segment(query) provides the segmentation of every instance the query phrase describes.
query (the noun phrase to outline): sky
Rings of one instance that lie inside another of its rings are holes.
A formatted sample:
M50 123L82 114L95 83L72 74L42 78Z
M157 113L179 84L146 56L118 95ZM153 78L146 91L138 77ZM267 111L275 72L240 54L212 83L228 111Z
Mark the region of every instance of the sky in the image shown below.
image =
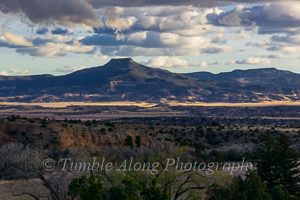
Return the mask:
M137 62L150 67L166 69L172 72L183 73L202 71L208 71L214 73L229 71L236 69L274 68L300 73L300 1L255 0L126 0L6 0L0 0L0 75L10 76L21 75L47 74L62 75L86 68L105 65L112 58L131 57Z

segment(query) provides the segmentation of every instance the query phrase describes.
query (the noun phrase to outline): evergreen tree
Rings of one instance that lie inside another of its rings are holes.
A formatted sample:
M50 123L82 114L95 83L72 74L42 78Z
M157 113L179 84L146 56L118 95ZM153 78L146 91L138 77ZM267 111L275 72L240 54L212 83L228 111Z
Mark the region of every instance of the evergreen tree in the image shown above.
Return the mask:
M135 141L135 142L138 148L139 147L140 149L141 145L141 137L140 136L136 136Z
M279 183L278 186L282 186L283 190L287 190L291 195L295 195L296 196L300 194L300 186L299 188L298 184L300 181L300 172L298 160L298 153L296 149L290 147L292 143L290 139L284 134L282 134L278 140L277 144L276 145L276 158L275 156L276 164L276 171L275 173Z
M271 195L272 193L272 200L292 200L292 199L289 193L285 190L285 192L282 191L282 190L279 186L275 186L272 190Z
M129 147L133 148L133 141L132 136L127 136L125 140L125 146L131 146Z
M255 153L255 161L257 165L257 174L261 177L262 181L265 181L267 185L267 191L271 192L272 188L276 185L276 180L277 178L275 173L274 175L275 165L275 152L275 144L273 139L270 133L269 132L264 135L264 139L262 143L258 144Z
M262 182L260 178L255 171L250 172L247 172L245 181L239 176L234 176L230 184L222 187L218 187L210 189L207 190L208 200L262 200L271 200L271 196L270 195L265 193L266 185L266 184Z

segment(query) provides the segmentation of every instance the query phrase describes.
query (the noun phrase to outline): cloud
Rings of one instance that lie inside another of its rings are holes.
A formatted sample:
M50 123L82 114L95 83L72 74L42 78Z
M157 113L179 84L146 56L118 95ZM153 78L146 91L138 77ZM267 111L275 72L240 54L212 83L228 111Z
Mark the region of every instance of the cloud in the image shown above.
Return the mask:
M129 29L123 29L122 32L124 34L129 34L137 32L150 31L162 33L166 32L179 34L184 36L199 36L210 32L213 27L207 23L206 15L209 13L217 13L222 12L217 8L212 8L200 10L192 8L189 6L159 6L155 7L111 7L98 9L97 12L105 17L103 17L104 21L105 21L108 8L116 10L111 12L116 13L117 17L110 17L112 18L116 18L119 23L121 19L125 23L122 24L128 24L124 21L128 21L132 18L132 22ZM116 29L112 29L111 27L107 27L103 28L94 27L95 33L108 34L114 34ZM111 14L107 15L110 16Z
M208 66L207 62L203 61L198 65L200 68L203 68Z
M268 58L277 59L286 58L290 58L290 57L285 55L279 54L271 54L267 56Z
M152 58L150 59L145 63L147 66L159 68L188 68L190 67L188 62L186 60L176 57L160 56L158 57Z
M247 33L244 29L245 28L237 28L235 32L236 33L235 38L237 40L247 39L251 39L251 35Z
M260 58L250 57L241 61L239 61L231 60L226 63L227 62L221 61L207 64L210 65L231 65L242 64L259 65L267 65L271 64L271 61L269 59L265 58Z
M194 63L188 62L186 60L176 57L162 56L158 56L148 60L147 62L142 62L142 64L143 64L150 67L161 68L175 68L182 69L199 68L203 68L208 66L208 63L204 61L198 64Z
M93 57L94 58L98 60L99 60L103 61L108 60L109 57L106 55L102 55L94 54Z
M244 64L259 65L267 65L271 64L271 61L269 59L263 58L258 58L250 57L238 63L240 64Z
M0 71L0 75L3 76L9 76L10 74L8 72L4 71Z
M220 25L231 26L240 26L242 21L239 17L237 13L233 13L228 15L223 17L223 18L218 20Z
M2 34L7 41L11 44L21 46L32 46L32 43L28 42L25 38L20 36L16 36L9 31L4 31Z
M226 63L223 61L217 61L213 63L209 63L208 65L224 65Z
M178 0L150 0L152 1L146 0L129 0L125 1L115 0L85 0L90 3L95 7L112 6L132 7L151 6L173 6L190 5L198 7L204 7L202 8L211 7L229 5L236 3L258 3L275 2L279 2L283 0L225 0L227 1L221 0L184 0L186 1Z
M238 63L234 60L230 60L232 61L227 62L227 65L234 65Z
M28 48L20 48L16 49L16 52L23 54L29 54L30 56L39 57L49 57L47 58L55 57L59 57L66 56L67 51L68 52L72 53L85 54L91 54L95 53L96 49L94 46L87 46L81 45L78 41L74 40L73 42L69 44L61 43L56 43L50 42L40 46Z
M66 66L62 66L64 67L60 67L55 70L55 72L59 72L68 73L73 72L84 69L88 68L84 66L77 67L73 66L75 67Z
M10 72L14 73L15 74L25 74L30 72L26 69L25 70L17 69L10 68L9 71Z
M300 3L295 1L286 2L280 1L266 1L267 3L263 5L257 5L250 7L246 7L239 4L235 9L217 14L218 13L212 13L207 15L207 19L209 23L214 25L221 26L241 26L251 28L253 29L255 26L259 27L258 32L260 34L286 33L294 32L296 27L299 27L300 19Z
M104 14L106 18L105 23L106 26L111 28L119 32L120 31L128 29L138 20L136 18L132 16L127 18L128 19L123 18L120 18L119 13L118 13L116 8L114 7L107 7L105 10Z
M52 24L56 22L62 25L67 26L102 26L103 24L99 17L94 10L92 5L83 0L32 0L28 1L24 0L1 0L0 5L0 9L3 13L7 13L24 14L32 23L37 24Z
M211 40L211 43L216 43L223 44L227 43L227 41L224 36L223 34L217 34L213 35L213 36Z
M42 35L48 32L50 30L48 28L44 27L45 28L40 28L36 30L36 34Z
M201 54L229 54L235 52L234 48L233 50L232 47L228 46L209 46L211 47L204 48L200 50Z
M210 41L209 39L204 38L200 36L182 36L178 34L172 33L161 33L149 31L145 31L145 32L126 35L124 37L122 40L118 40L115 36L111 35L98 35L88 36L79 41L85 45L98 45L111 46L126 45L130 45L151 48L163 48L167 47L186 48L193 48L197 49L209 45Z
M110 1L104 0L88 0L86 1L94 5L94 7L113 6L125 6L132 7L151 6L172 6L189 5L205 7L213 7L217 4L219 4L219 2L218 2L214 0L184 0L186 1L178 0L162 0L164 1L158 0L150 0L152 1L146 0L138 0L140 1L132 0L123 1L117 0L108 0ZM224 5L224 3L220 2L220 4Z
M52 30L51 29L51 33L54 35L67 35L72 33L73 32L68 29L57 28Z
M291 54L296 54L300 53L300 46L299 48L300 42L300 33L299 35L294 33L290 33L284 36L281 36L275 35L270 38L270 41L266 42L250 42L245 45L252 46L253 46L268 50L269 51L280 51L284 53Z

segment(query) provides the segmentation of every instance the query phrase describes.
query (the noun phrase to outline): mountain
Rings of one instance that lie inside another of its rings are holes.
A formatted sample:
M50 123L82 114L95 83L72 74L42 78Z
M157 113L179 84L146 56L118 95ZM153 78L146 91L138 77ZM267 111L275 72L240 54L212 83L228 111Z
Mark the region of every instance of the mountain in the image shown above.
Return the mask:
M299 96L300 90L289 86L283 87L278 85L264 84L247 84L240 81L233 81L235 78L225 78L221 80L207 80L207 76L215 77L215 75L209 73L179 74L160 69L152 68L136 63L130 58L124 59L113 59L105 65L82 70L63 76L42 75L30 76L0 76L0 101L40 102L79 101L90 101L94 102L105 101L132 101L137 102L141 101L152 102L170 101L191 102L195 101L212 102L255 102L265 100L298 100ZM194 75L199 74L199 77Z
M217 74L206 72L199 72L184 74L184 75L202 80L212 80L225 82L242 83L248 85L264 85L282 87L292 88L299 89L300 87L300 75L289 71L278 70L275 68L264 68L262 69L237 70L230 72L225 72Z

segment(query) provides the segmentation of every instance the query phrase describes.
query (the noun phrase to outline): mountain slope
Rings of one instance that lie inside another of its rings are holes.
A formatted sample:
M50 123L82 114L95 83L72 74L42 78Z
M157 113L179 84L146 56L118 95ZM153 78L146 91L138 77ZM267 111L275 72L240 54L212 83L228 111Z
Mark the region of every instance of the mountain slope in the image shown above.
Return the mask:
M227 82L241 83L249 85L264 85L282 87L292 88L299 89L300 87L300 75L289 71L278 70L275 68L265 68L261 69L238 70L236 70L231 72L227 72L216 74L211 73L207 72L199 72L184 74L184 75L202 80L213 80Z
M219 102L254 102L266 100L298 100L298 96L300 90L293 88L259 84L247 84L234 81L226 76L218 81L214 80L198 80L199 77L189 74L185 75L173 73L165 70L147 67L139 64L129 58L124 59L113 59L105 65L82 70L63 76L42 75L38 76L8 77L0 76L0 101L46 102L69 101L135 101L158 102L167 100L172 101L179 101L183 102L188 101ZM206 76L215 76L206 72Z

